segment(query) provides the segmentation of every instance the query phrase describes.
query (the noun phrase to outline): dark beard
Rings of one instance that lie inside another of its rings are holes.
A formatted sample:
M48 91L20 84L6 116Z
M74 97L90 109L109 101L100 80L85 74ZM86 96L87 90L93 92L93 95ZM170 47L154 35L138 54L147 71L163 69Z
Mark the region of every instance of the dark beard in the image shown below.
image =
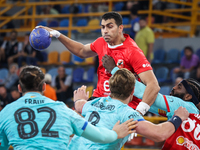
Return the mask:
M185 95L184 93L178 94L174 94L174 90L172 90L170 94L172 96L177 97L183 100L185 99L183 99Z
M175 95L171 95L177 97L183 100L184 100L184 98L185 94L173 94Z

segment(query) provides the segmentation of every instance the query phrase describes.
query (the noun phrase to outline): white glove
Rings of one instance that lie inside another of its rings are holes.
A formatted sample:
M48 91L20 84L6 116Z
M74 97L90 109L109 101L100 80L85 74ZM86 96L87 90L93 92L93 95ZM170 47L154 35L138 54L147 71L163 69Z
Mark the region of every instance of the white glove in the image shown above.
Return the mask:
M138 106L136 108L137 112L138 111L143 115L147 114L146 113L150 108L150 107L147 103L143 102L140 102Z
M49 32L53 37L59 38L61 34L60 32L56 30L53 30ZM36 29L40 27L38 26L35 27Z
M59 38L61 34L60 32L56 30L52 30L51 32L50 30L50 34L54 37Z

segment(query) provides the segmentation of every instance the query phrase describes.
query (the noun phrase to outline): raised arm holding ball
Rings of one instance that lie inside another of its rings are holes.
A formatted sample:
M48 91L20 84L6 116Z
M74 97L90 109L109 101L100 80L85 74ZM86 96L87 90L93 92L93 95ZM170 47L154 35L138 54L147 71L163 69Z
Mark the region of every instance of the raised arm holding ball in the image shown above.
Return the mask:
M47 27L39 26L45 29L50 32L50 37L55 37L71 52L81 58L92 57L98 55L99 58L98 77L97 89L95 89L93 95L90 99L93 99L97 97L105 97L110 95L109 83L109 79L111 75L103 66L101 60L106 55L113 57L116 65L121 68L126 68L132 72L137 74L141 80L146 86L146 89L142 101L134 97L132 101L128 105L135 109L137 105L137 109L140 113L144 115L148 111L150 107L153 103L160 89L159 85L153 72L150 64L144 55L142 51L137 45L129 36L128 34L123 34L122 16L115 12L107 12L102 16L101 25L101 29L102 37L98 38L92 43L84 45L69 38L62 34L58 31L51 29ZM138 105L139 101L141 103Z

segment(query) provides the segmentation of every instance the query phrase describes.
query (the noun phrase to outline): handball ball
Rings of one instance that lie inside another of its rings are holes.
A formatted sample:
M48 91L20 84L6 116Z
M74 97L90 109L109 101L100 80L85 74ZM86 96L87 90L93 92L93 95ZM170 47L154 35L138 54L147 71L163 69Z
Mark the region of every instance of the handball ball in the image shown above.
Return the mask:
M34 28L29 37L29 41L32 47L37 50L43 50L47 48L51 43L51 38L49 33L46 29L42 28Z

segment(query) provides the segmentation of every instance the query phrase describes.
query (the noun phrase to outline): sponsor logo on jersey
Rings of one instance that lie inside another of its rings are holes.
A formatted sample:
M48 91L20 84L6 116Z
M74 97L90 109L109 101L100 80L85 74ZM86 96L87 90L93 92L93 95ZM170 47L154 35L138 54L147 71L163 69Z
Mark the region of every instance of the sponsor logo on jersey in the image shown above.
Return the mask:
M97 102L93 104L91 104L91 105L101 109L102 110L107 110L111 111L115 109L115 105L104 105L104 103L97 101L99 102Z
M159 109L158 110L158 114L162 116L166 117L166 111Z
M142 116L138 113L134 113L128 116L129 119L139 117L137 116Z
M121 59L120 58L117 62L117 67L121 68L119 69L124 68L124 61Z
M32 98L37 97L35 96L29 96Z
M193 115L199 120L200 120L200 115L198 114Z
M148 67L150 67L150 64L143 64L143 66L142 64L143 68Z
M194 141L191 141L188 139L182 136L178 136L180 137L177 137L176 141L177 145L183 146L187 148L189 150L200 150L197 145L192 142Z

